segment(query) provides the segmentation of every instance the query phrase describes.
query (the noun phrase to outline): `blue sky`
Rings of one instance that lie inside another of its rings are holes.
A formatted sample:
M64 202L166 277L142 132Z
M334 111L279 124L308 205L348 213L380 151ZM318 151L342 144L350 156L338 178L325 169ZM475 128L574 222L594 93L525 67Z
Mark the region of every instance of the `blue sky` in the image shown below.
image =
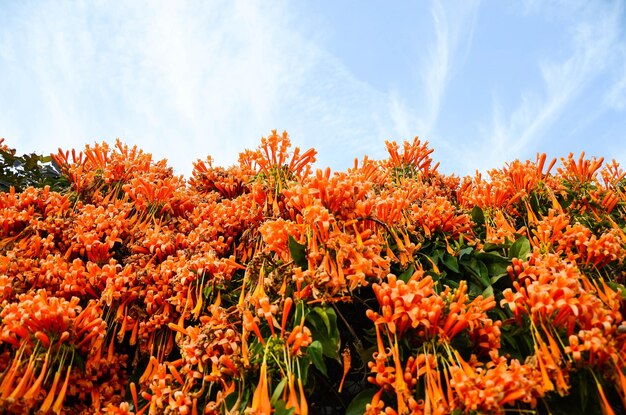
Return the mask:
M170 161L176 173L189 175L194 160L211 155L219 165L231 165L244 148L254 148L272 129L287 130L296 146L318 149L318 166L344 170L365 154L378 159L386 156L384 141L419 138L429 141L444 172L462 175L503 165L514 159L534 158L538 151L558 158L572 152L614 158L626 167L626 2L574 1L559 2L430 1L331 1L65 2L0 1L0 135L21 152L47 152L84 146L95 141L114 141L116 137Z

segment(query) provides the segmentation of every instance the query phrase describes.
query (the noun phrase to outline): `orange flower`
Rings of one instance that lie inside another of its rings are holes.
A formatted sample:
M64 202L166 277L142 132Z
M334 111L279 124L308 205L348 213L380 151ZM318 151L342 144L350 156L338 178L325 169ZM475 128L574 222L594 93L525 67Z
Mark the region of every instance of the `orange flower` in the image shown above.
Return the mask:
M406 141L403 142L403 149L402 153L398 152L399 148L398 143L386 141L385 143L390 157L387 162L387 167L391 169L408 169L413 174L418 172L425 177L428 177L436 172L438 165L432 166L432 160L429 155L435 150L428 148L428 142L421 143L419 139L415 137L412 142Z
M272 411L272 408L270 400L268 385L266 358L264 356L259 375L259 382L253 395L251 407L246 409L246 413L251 414L266 415L270 415Z

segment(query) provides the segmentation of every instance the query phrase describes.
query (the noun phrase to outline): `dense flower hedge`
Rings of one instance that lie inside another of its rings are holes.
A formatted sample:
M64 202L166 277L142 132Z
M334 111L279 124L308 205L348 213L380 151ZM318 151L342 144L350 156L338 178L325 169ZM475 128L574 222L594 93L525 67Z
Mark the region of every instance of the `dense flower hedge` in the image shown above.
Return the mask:
M348 413L352 414L573 413L623 413L626 402L626 270L626 183L624 171L614 162L569 156L556 165L541 154L535 161L515 161L489 173L461 179L439 173L426 142L387 143L389 157L379 162L365 158L346 171L314 170L315 150L292 150L287 134L271 133L256 150L241 152L238 165L229 168L215 167L211 159L195 162L191 179L174 176L167 164L125 144L87 146L81 153L60 151L53 158L67 184L66 191L30 187L0 193L0 413L212 414L281 414Z

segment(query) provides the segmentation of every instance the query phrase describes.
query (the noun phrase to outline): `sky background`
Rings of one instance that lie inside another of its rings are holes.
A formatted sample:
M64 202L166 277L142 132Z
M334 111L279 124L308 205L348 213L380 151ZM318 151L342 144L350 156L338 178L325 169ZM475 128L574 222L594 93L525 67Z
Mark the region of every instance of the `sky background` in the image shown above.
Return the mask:
M0 0L0 136L19 151L45 153L118 138L152 153L158 159L167 158L177 174L190 175L193 161L211 155L217 165L231 166L245 148L255 148L273 129L288 131L295 146L318 149L318 166L344 170L366 154L371 158L386 158L384 140L403 141L417 136L430 143L443 172L463 175L500 166L515 159L533 159L539 151L558 158L572 152L614 158L626 168L626 5L624 1L505 2L499 1L208 1L84 2Z

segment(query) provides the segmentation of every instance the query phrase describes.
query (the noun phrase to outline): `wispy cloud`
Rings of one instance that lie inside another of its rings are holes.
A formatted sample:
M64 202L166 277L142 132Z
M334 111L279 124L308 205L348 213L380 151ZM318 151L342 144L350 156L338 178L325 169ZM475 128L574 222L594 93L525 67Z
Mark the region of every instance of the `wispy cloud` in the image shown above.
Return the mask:
M22 151L52 152L58 147L80 147L89 142L120 138L170 160L179 173L189 174L192 160L210 155L222 166L235 162L239 151L258 145L259 138L275 128L289 130L295 145L319 149L319 165L345 169L353 158L362 156L385 157L384 139L408 139L417 134L432 142L438 160L447 159L456 171L528 155L528 148L539 142L572 103L580 102L589 83L605 74L605 67L619 49L625 61L624 45L619 39L622 8L582 4L569 18L560 19L568 25L572 43L562 50L572 52L561 60L545 60L536 66L543 84L520 91L515 105L501 105L498 96L494 99L492 119L483 125L486 149L467 142L445 126L458 122L454 112L474 102L450 103L452 82L462 81L468 56L477 50L472 40L480 9L478 1L452 3L435 0L416 16L420 28L413 50L402 51L402 60L415 70L413 83L397 80L398 89L384 90L386 83L359 78L348 69L355 66L324 48L327 34L313 21L291 2L225 1L211 2L121 1L114 7L105 2L0 3L0 133ZM614 75L616 79L605 92L603 108L623 112L626 75ZM466 167L459 163L472 159L470 148L482 148ZM396 33L418 33L412 25ZM472 125L467 125L467 135L477 136ZM568 8L552 7L555 15ZM587 16L583 20L572 17L576 13ZM391 26L390 43L396 34ZM466 99L458 93L454 99Z
M570 24L568 29L571 40L572 54L562 61L543 61L538 64L543 82L543 88L523 91L517 108L509 114L505 113L497 98L494 98L493 118L487 143L491 150L486 158L480 158L481 166L489 165L493 166L514 158L532 157L538 144L544 139L551 128L574 102L584 98L583 91L595 80L603 74L615 51L619 47L622 18L622 9L619 3L611 6L595 8L596 3L576 8L576 16L561 16L561 20ZM539 6L533 3L531 9Z
M428 64L425 69L422 77L427 99L427 106L425 114L420 117L421 127L427 135L435 127L450 78L460 69L471 47L479 3L478 1L472 1L453 3L436 0L432 2L431 13L434 26L435 42L428 47Z
M626 110L626 43L622 44L620 49L616 50L615 53L620 62L618 69L617 79L605 93L603 104L610 109L621 112Z
M479 0L471 1L445 2L438 0L432 0L430 8L430 14L432 26L432 36L424 40L425 44L416 45L414 62L417 69L419 84L410 90L417 92L411 97L395 93L390 94L390 112L394 125L394 132L399 136L408 138L417 134L431 141L438 151L438 156L449 156L457 151L452 143L437 132L437 125L441 110L444 105L447 89L451 80L462 70L464 62L471 50L474 32L480 4Z
M316 41L315 30L299 19L287 3L225 2L128 2L114 8L102 3L50 3L21 5L0 31L0 123L3 127L2 135L17 142L20 151L53 151L58 147L82 147L82 143L113 139L118 136L128 142L137 144L159 157L168 157L179 173L189 174L192 160L210 155L220 164L228 165L236 161L238 152L257 145L261 136L275 128L289 130L296 145L319 148L321 164L345 169L352 158L367 153L381 154L384 148L383 140L391 135L393 123L388 110L390 95L354 78L338 58L325 51Z

